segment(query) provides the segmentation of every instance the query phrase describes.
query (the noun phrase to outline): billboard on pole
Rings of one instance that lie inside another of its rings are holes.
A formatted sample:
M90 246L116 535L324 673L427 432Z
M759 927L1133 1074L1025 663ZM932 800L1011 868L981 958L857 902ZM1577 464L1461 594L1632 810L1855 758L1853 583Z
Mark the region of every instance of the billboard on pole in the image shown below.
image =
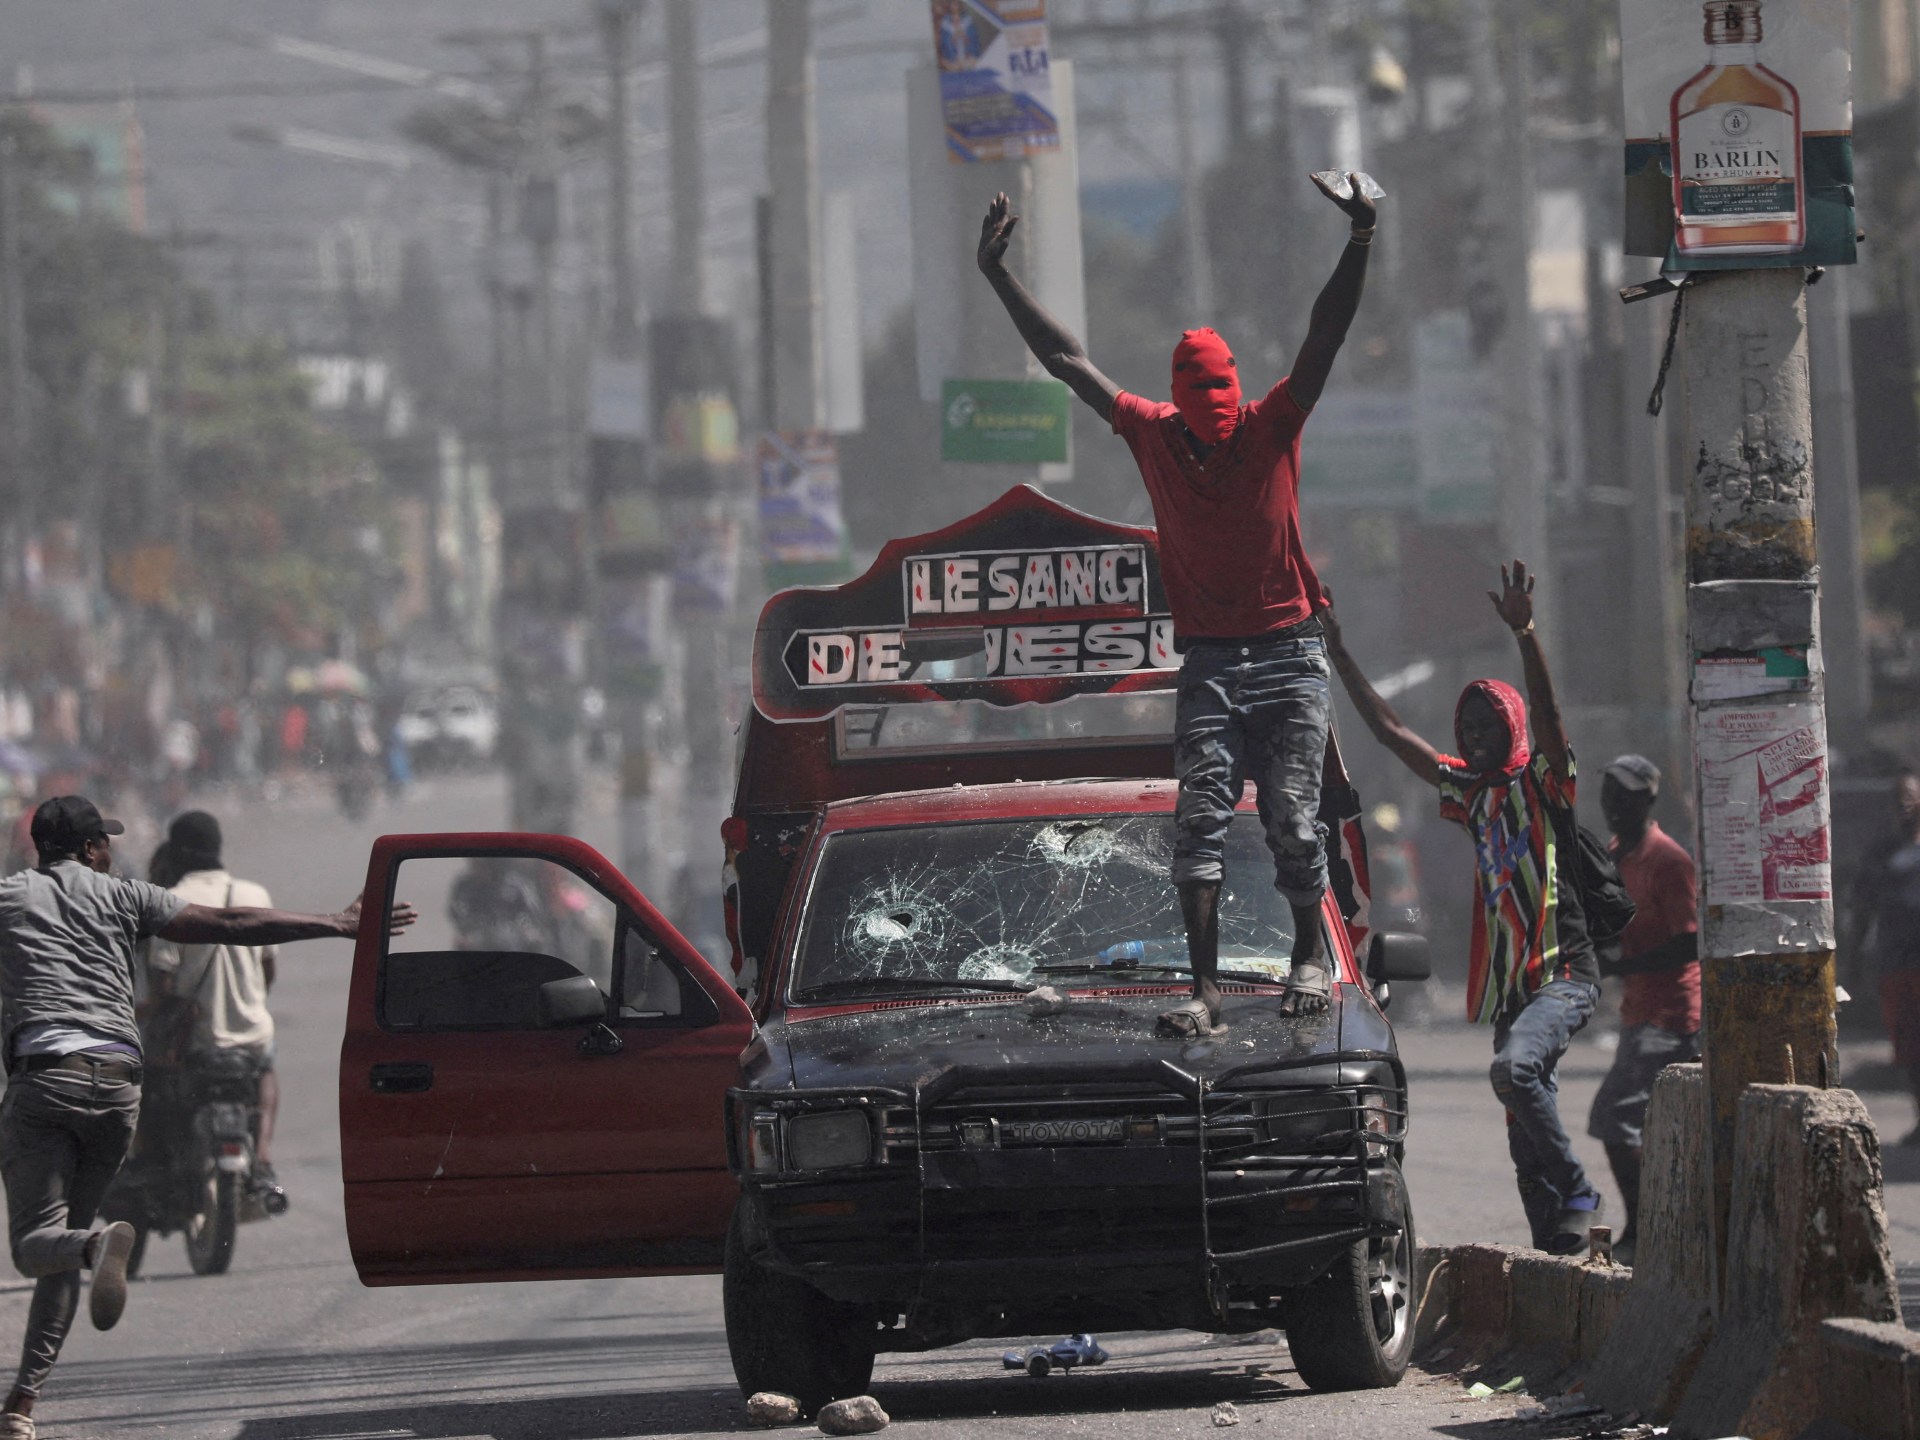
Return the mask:
M1620 0L1625 133L1625 247L1628 253L1659 256L1667 270L1782 268L1853 263L1856 257L1851 130L1850 0L1710 0L1702 5L1663 0Z
M835 436L822 430L770 433L762 437L757 455L761 556L768 583L776 588L797 584L821 583L845 578L849 549L841 501L839 462Z
M932 0L931 12L949 159L955 163L1014 158L1060 145L1059 127L1052 101L1045 0Z

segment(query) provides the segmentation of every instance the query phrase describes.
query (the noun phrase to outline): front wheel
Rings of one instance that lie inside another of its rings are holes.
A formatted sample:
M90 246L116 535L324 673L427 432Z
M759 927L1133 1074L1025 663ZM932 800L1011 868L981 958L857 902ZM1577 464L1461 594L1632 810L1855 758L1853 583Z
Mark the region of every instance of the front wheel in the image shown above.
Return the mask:
M864 1394L870 1383L875 1359L872 1322L857 1309L833 1301L803 1281L767 1268L751 1256L743 1229L744 1203L736 1206L724 1250L723 1305L730 1357L743 1396L767 1390L795 1397L809 1416L830 1401Z
M193 1272L199 1275L225 1274L231 1265L239 1219L239 1176L229 1171L210 1169L202 1183L199 1212L189 1221L185 1231L186 1252Z
M1315 1391L1336 1391L1397 1386L1408 1366L1414 1343L1415 1267L1417 1253L1413 1216L1404 1179L1397 1164L1389 1164L1388 1175L1393 1214L1374 1217L1377 1221L1398 1226L1397 1233L1358 1241L1346 1248L1330 1270L1295 1296L1286 1330L1290 1352L1300 1377Z

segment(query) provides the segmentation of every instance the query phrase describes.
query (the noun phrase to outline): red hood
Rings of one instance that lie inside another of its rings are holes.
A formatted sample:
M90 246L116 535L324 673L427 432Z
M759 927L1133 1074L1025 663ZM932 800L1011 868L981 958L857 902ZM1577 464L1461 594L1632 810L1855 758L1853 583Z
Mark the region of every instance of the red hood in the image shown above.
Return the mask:
M1460 739L1460 712L1469 698L1477 693L1483 696L1507 725L1510 737L1510 748L1503 771L1510 775L1524 768L1530 759L1526 703L1520 693L1511 685L1495 679L1478 679L1470 682L1463 690L1456 704L1454 730L1456 745L1464 756L1465 748Z

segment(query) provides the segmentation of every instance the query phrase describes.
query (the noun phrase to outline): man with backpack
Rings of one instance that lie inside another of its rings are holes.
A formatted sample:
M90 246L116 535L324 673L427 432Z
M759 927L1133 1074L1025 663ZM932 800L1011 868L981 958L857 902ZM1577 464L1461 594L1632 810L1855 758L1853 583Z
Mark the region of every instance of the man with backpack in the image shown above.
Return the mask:
M1519 560L1502 569L1502 592L1488 595L1517 640L1528 698L1498 680L1475 680L1463 690L1454 712L1458 758L1442 754L1407 727L1369 682L1347 650L1332 609L1323 612L1330 660L1369 731L1420 778L1440 791L1440 815L1468 830L1476 851L1476 888L1468 994L1469 1018L1494 1027L1493 1089L1507 1109L1509 1146L1534 1246L1564 1255L1582 1250L1604 1204L1573 1151L1558 1111L1557 1063L1596 1007L1600 977L1587 917L1589 893L1616 913L1618 884L1595 841L1584 851L1574 813L1576 767L1533 621L1532 578ZM1539 746L1530 748L1527 718L1530 703Z

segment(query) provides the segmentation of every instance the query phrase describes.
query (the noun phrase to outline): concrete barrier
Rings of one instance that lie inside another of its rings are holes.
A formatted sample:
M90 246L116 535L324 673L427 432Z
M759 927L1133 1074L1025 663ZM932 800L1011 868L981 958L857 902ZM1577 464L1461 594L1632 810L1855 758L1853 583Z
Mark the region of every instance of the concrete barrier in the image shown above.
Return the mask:
M1584 1369L1594 1361L1601 1352L1625 1308L1633 1272L1620 1266L1583 1266L1579 1296L1579 1315L1576 1357Z
M1416 1319L1416 1355L1426 1357L1445 1347L1452 1367L1498 1359L1504 1368L1525 1376L1536 1393L1547 1393L1553 1380L1593 1357L1625 1302L1631 1272L1615 1265L1548 1256L1516 1247L1493 1245L1431 1247L1423 1251L1424 1286Z
M1415 1302L1415 1357L1427 1356L1440 1346L1442 1337L1452 1334L1458 1327L1460 1304L1459 1270L1448 1247L1420 1245L1417 1258L1418 1291Z
M1670 1414L1687 1387L1712 1334L1711 1163L1707 1152L1708 1099L1701 1065L1670 1066L1657 1077L1646 1120L1636 1265L1623 1292L1610 1292L1611 1324L1603 1324L1596 1313L1589 1332L1595 1339L1586 1376L1586 1396L1614 1412L1659 1416Z
M1821 1417L1822 1321L1838 1318L1898 1321L1894 1274L1887 1243L1876 1132L1862 1104L1850 1091L1754 1084L1741 1095L1736 1126L1724 1296L1711 1340L1670 1422L1681 1435L1745 1435L1757 1440L1793 1440ZM1611 1391L1602 1399L1589 1384L1589 1394L1612 1409L1618 1402ZM1633 1310L1632 1297L1616 1332L1627 1331Z
M1849 1319L1828 1320L1821 1324L1821 1421L1813 1433L1871 1440L1920 1440L1920 1336L1900 1325Z
M1457 1321L1454 1338L1471 1352L1490 1355L1507 1344L1511 1306L1510 1269L1516 1261L1530 1253L1521 1247L1493 1244L1473 1244L1452 1248L1449 1259L1456 1273Z

